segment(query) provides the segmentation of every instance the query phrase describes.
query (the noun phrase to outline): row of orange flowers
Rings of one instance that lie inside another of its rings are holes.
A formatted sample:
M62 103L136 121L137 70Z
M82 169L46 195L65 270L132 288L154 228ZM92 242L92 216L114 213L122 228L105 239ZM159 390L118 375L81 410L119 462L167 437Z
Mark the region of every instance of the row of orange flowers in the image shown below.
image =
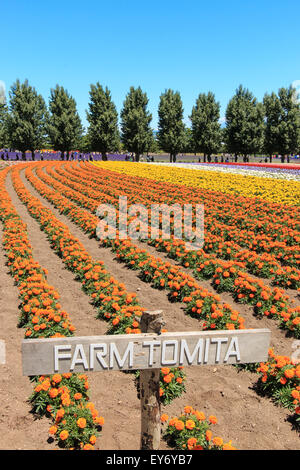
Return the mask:
M247 270L253 274L262 277L271 278L273 284L286 288L298 289L300 285L300 272L296 267L288 266L283 266L276 260L275 256L268 253L257 254L255 251L241 248L238 244L231 240L224 241L223 236L218 235L206 230L204 245L202 249L198 251L191 251L186 249L185 241L170 239L167 246L164 239L156 240L152 242L164 251L167 251L170 257L178 259L181 263L190 267L195 267L205 259L211 259L215 261L216 257L227 260L231 260L241 263L243 270ZM55 173L51 169L51 165L47 165L47 171L53 178L57 179L66 186L72 187L76 192L76 196L68 189L68 196L74 199L81 205L90 209L95 214L100 201L112 204L118 209L118 196L123 194L127 189L120 189L116 195L112 196L111 182L106 189L101 191L90 188L91 184L90 181L94 178L91 173L85 178L82 169L83 176L78 175L74 176L74 171L69 168L64 173L59 164L55 166ZM292 265L297 258L296 255L290 258ZM148 227L152 226L149 220ZM141 195L137 198L141 201ZM146 199L142 199L144 204Z
M298 247L300 236L295 238L296 243L292 246L288 246L286 242L274 242L268 239L264 233L260 234L261 239L253 232L248 232L232 224L220 223L214 213L214 206L205 207L205 217L204 221L205 237L204 245L200 253L212 253L221 258L245 262L245 268L254 274L264 277L271 277L274 284L280 285L283 287L296 288L300 287L300 272L297 268L300 255ZM153 195L153 191L149 194L148 189L136 187L135 177L131 182L119 182L117 173L110 175L110 185L105 184L107 177L106 173L102 173L90 165L81 166L80 173L71 162L64 171L61 164L55 165L55 175L51 168L51 164L47 166L47 171L54 177L91 199L95 199L94 206L89 201L89 206L96 212L99 202L107 202L117 206L119 195L127 195L130 202L135 203L141 203L145 206L150 207L151 203L170 203L169 197L163 197L160 193ZM173 202L183 204L190 201L185 192ZM182 256L187 255L184 241L176 249L181 251ZM271 254L272 246L276 252ZM83 197L83 203L87 202ZM241 241L241 246L237 243ZM277 229L276 236L279 234Z
M94 175L101 173L115 182L117 180L126 187L134 186L139 189L146 189L152 196L158 194L161 200L168 196L170 203L185 194L187 200L202 201L205 205L210 206L213 214L222 221L231 225L232 221L238 227L260 233L270 234L274 240L278 239L274 235L277 231L280 236L281 241L285 241L289 244L299 244L299 230L300 210L298 205L289 205L270 202L261 198L251 197L238 193L224 194L221 187L219 191L201 187L202 173L197 171L193 172L195 185L186 185L181 177L180 172L185 173L185 169L177 169L178 177L178 182L173 178L169 181L165 178L160 179L160 174L168 174L170 168L152 166L148 166L149 172L144 171L147 166L138 164L126 165L119 163L104 163L95 162L91 164L82 162L80 168L90 168L95 165ZM247 178L243 178L242 184L247 186ZM199 185L196 184L199 176Z
M97 317L106 320L109 324L107 334L140 334L140 319L144 310L140 305L134 292L127 292L124 284L115 279L106 269L103 262L92 258L79 240L73 236L68 227L55 217L51 210L47 208L25 188L21 180L19 173L21 167L17 167L13 176L14 187L21 201L26 205L29 212L39 223L47 235L52 247L61 258L66 267L75 274L76 278L82 285L84 291L91 299L92 303L97 309ZM185 391L185 384L186 376L182 367L172 369L172 373L166 378L161 371L160 389L161 399L163 403L167 404ZM66 208L66 198L61 198L61 208ZM58 204L59 196L53 190L52 195ZM34 337L35 333L30 328L30 337ZM31 172L31 166L26 171L27 177Z
M155 247L167 253L170 257L180 261L186 267L195 266L194 273L197 278L212 278L212 285L220 292L224 291L229 292L233 295L236 301L249 304L253 306L255 314L278 318L281 327L292 332L295 337L300 337L300 307L293 308L290 303L289 298L283 291L277 288L271 289L260 280L256 280L243 271L244 263L219 260L212 258L202 252L192 253L184 248L184 242L180 240L150 240L149 244L154 244ZM78 191L67 189L54 181L43 175L43 171L38 170L39 177L51 184L59 191L65 191L65 194L73 200L78 201ZM89 208L93 212L91 199L84 196L83 204L81 196L79 200L82 205ZM124 242L122 247L131 245ZM137 247L133 245L134 248L137 252Z
M205 225L209 238L213 235L220 236L225 241L231 241L258 253L273 253L284 264L296 266L295 257L299 259L300 224L299 209L290 212L286 223L283 215L278 219L277 213L282 214L284 207L278 210L276 206L269 205L272 211L272 217L278 221L275 225L270 217L265 221L265 215L268 210L268 203L264 211L254 212L253 207L257 201L251 200L243 201L238 208L235 200L228 201L221 195L221 202L218 193L209 194L190 193L186 187L177 185L168 186L169 192L167 194L165 186L155 181L143 178L141 184L136 176L130 177L98 168L88 163L81 163L80 168L80 175L76 169L76 164L72 163L65 167L74 177L78 176L88 182L89 187L93 190L96 196L99 191L104 191L113 196L119 191L129 196L133 196L136 203L150 204L164 201L168 204L176 203L183 204L188 202L194 205L198 203L204 204L205 214ZM104 182L108 177L110 181L109 188ZM62 172L63 165L59 165L57 171ZM237 219L236 212L240 213Z
M219 297L214 298L215 302L211 302L211 296L206 293L200 286L199 290L195 289L195 280L184 273L179 283L176 278L179 268L168 263L164 263L151 257L149 267L155 271L144 271L144 279L153 282L153 287L164 288L170 283L169 287L172 289L171 298L187 302L190 307L190 313L199 318L202 311L207 312L209 318L211 318L211 323L204 325L204 328L226 328L243 327L243 320L234 311L230 324L224 320L226 317L218 306ZM88 225L90 234L95 236L95 224L92 231L92 227L95 222L94 216L72 205L71 214L69 210L65 211L66 204L63 204L64 198L59 205L58 201L59 197L57 191L55 198L50 196L51 190L44 185L32 175L32 172L28 170L27 176L30 182L47 198L70 217L76 223L85 230ZM140 262L143 266L148 255L144 250L140 250L128 241L123 242L116 241L115 245L118 251L121 245L127 250L128 248L126 263L129 267L140 267L138 259L140 254L143 258ZM287 387L289 399L283 403L285 407L287 402L289 409L299 412L297 404L291 394L291 390L297 389L299 385L298 369L288 382ZM276 385L279 390L287 394L284 384L277 379L285 370L276 369L269 381L272 381L275 376ZM160 278L162 274L168 278L166 283L162 283ZM285 365L286 369L294 368L292 361ZM192 295L187 296L187 290L193 289ZM230 306L224 304L224 308L230 310ZM273 356L270 356L270 360L273 361ZM81 223L84 218L85 224ZM261 383L266 383L264 379ZM275 356L279 358L282 356Z
M205 320L204 328L224 328L224 324L229 328L238 329L243 327L244 320L235 309L234 311L229 304L221 305L219 296L201 287L193 277L183 272L178 266L167 263L151 255L145 250L140 249L129 240L108 240L102 240L105 246L112 246L117 253L117 257L131 268L139 269L142 274L143 278L146 282L151 282L154 287L162 288L170 290L170 298L174 301L180 301L184 300L188 306L198 300L198 305L202 300L202 308L198 307L198 313L192 312L192 308L187 307L186 311L199 319ZM26 176L33 186L45 197L72 220L85 230L89 221L89 233L96 238L96 233L98 218L87 211L76 206L69 201L67 205L64 198L56 186L54 191L47 187L32 174L32 167L29 167L26 172ZM212 307L213 304L220 313L219 319L211 317ZM68 192L64 192L64 196L68 196ZM81 220L85 221L83 226ZM191 300L188 296L192 296Z
M36 338L71 336L75 329L70 320L68 313L64 311L59 303L59 293L47 281L46 277L47 271L36 262L32 255L32 249L28 239L26 226L17 213L5 188L5 182L9 169L0 172L0 220L2 221L4 230L3 245L7 259L7 264L19 290L20 306L19 326L26 328L25 338L30 337L29 332L33 331ZM32 404L33 411L41 415L46 415L54 421L49 431L57 439L58 445L68 448L92 449L99 434L99 428L105 422L99 415L88 395L89 385L86 375L70 374L55 374L48 376L31 377L35 389L29 399Z

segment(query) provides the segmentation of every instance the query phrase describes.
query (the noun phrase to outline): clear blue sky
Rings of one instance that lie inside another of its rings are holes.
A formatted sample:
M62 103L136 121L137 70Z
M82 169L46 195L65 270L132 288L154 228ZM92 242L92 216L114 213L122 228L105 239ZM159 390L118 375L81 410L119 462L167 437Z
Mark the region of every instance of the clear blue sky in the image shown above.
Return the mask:
M282 86L289 86L294 80L300 80L300 51L299 30L300 0L213 0L209 1L197 0L104 0L44 0L10 0L1 4L1 60L0 79L5 83L7 94L11 86L18 77L22 82L27 78L32 86L48 101L50 90L58 84L66 88L76 101L79 113L85 126L90 84L98 82L108 87L119 113L130 86L140 86L147 93L149 100L149 109L153 116L152 127L157 127L157 110L160 94L169 88L180 92L185 110L185 122L189 124L188 117L199 93L212 91L221 105L221 115L225 114L226 105L240 83L248 88L260 101L265 92L277 91Z

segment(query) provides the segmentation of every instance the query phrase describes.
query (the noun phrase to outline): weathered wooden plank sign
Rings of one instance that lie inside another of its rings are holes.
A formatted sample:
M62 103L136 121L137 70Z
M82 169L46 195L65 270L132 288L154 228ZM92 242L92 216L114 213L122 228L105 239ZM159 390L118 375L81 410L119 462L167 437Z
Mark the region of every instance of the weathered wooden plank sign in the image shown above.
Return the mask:
M25 339L22 344L23 374L28 376L70 372L99 372L119 370L156 369L164 367L235 364L244 363L263 362L267 360L268 350L270 339L270 330L265 329L234 330L166 333L162 334L146 333L135 335L121 335L55 338L47 339Z

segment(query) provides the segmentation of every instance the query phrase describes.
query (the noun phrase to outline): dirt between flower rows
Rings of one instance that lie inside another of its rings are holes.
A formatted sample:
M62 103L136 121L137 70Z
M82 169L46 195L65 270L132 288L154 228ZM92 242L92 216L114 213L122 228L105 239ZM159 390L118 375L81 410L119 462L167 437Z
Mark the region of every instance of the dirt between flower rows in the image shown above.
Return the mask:
M216 415L218 423L212 426L213 436L221 436L225 442L232 440L232 444L239 449L248 450L268 449L300 450L299 434L288 419L288 411L273 404L268 398L259 396L253 388L257 380L257 375L249 372L239 372L232 366L185 367L187 376L186 393L167 406L162 406L162 413L166 413L171 417L182 413L184 405L190 405L208 415ZM55 442L47 435L51 422L48 418L36 419L32 414L27 400L32 390L32 385L27 377L22 377L21 364L21 343L25 331L17 327L19 312L18 290L8 272L2 247L0 253L0 339L6 342L6 363L0 366L1 379L0 384L1 401L0 410L0 449L36 449L55 449ZM89 373L90 398L105 420L101 435L97 440L96 449L111 450L138 450L140 446L140 405L133 375L121 372ZM33 256L48 272L47 281L60 292L62 308L70 314L71 320L77 329L75 334L79 336L105 334L108 325L103 321L96 319L96 311L72 273L65 269L63 262L50 247L45 234L41 231L38 223L29 214L14 190L9 176L7 180L7 189L19 214L27 225L29 239L33 249ZM182 304L169 302L165 291L156 290L140 280L136 272L128 269L117 261L109 249L99 247L97 240L92 240L37 193L26 180L22 171L22 179L27 188L49 208L57 218L67 225L72 233L95 259L103 260L106 267L112 276L125 284L128 291L137 293L140 304L148 310L162 309L168 331L194 331L200 328L198 321L185 315ZM249 307L235 304L226 293L221 299L235 306L245 317L246 327L256 328L269 327L272 332L271 344L278 353L291 355L292 338L286 338L284 332L278 329L275 322L267 319L255 320ZM150 247L145 248L160 258L164 256ZM166 443L162 440L160 449L168 449ZM208 288L209 283L200 283Z

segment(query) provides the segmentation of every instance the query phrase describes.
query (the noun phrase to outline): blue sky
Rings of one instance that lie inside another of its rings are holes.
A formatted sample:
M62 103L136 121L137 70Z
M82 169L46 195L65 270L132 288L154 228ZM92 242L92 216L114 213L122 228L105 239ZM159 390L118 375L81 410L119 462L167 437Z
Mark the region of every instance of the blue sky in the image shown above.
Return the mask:
M50 0L11 0L1 4L2 27L0 57L1 61L0 80L5 83L7 94L11 86L18 77L22 82L27 78L48 103L50 91L57 84L64 86L76 100L79 113L85 127L90 85L97 82L109 88L119 113L130 86L140 86L149 98L149 109L153 116L152 127L156 128L159 97L168 87L181 93L184 108L185 122L189 125L188 117L199 93L212 91L221 105L221 115L224 116L227 103L240 83L246 87L261 101L265 92L277 91L282 86L289 86L292 82L300 79L300 47L298 22L300 15L300 2L296 0L238 0L184 0L139 1L133 0Z

